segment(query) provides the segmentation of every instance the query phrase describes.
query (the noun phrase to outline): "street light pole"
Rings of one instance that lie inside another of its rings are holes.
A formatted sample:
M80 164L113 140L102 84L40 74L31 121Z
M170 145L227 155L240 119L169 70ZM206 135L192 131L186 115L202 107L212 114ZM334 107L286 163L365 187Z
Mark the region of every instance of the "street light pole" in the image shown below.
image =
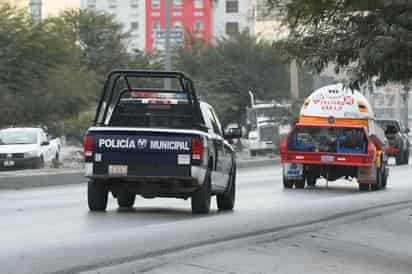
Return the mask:
M409 95L410 87L410 83L409 81L405 83L404 84L404 91L403 95L404 105L404 118L403 116L404 122L404 126L407 128L409 128Z
M165 71L171 71L172 69L172 62L170 37L171 21L171 0L165 0L165 42L164 57ZM165 89L171 89L171 80L172 79L169 78L165 79Z
M292 99L299 99L299 77L297 61L295 60L293 60L290 65L290 73L291 91L291 95Z

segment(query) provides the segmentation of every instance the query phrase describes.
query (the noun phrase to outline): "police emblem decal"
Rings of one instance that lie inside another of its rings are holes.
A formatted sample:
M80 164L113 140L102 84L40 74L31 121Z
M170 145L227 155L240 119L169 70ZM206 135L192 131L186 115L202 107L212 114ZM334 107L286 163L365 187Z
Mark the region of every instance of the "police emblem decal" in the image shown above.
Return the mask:
M147 146L147 140L145 139L138 139L137 142L137 147L140 149L145 149Z

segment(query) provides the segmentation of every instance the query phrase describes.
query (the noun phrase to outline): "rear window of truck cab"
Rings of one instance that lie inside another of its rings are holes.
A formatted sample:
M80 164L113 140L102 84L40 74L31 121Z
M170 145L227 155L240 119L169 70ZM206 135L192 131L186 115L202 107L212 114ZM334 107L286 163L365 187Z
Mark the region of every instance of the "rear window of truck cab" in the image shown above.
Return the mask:
M145 127L168 128L190 128L193 124L192 106L189 103L188 93L177 92L149 91L134 90L122 93L120 100L114 108L110 110L107 121L107 125L119 127Z

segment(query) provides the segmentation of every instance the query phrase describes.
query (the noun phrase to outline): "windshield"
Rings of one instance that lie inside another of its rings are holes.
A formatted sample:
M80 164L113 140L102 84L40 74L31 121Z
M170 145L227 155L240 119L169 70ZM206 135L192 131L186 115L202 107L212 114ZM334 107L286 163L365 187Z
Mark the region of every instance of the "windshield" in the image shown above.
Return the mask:
M267 108L254 108L248 109L248 117L252 122L256 123L257 118L270 118L275 117L275 108L273 107L269 107Z
M36 144L37 142L37 135L35 131L33 130L11 130L7 131L0 131L0 145L8 145L27 144Z
M101 99L102 99L97 115L97 123L107 125L112 116L113 112L119 111L119 105L134 105L125 112L130 112L131 108L137 110L143 105L152 107L154 105L173 105L182 103L187 104L192 103L192 98L185 86L187 83L181 74L154 74L150 72L142 73L137 72L135 73L125 71L111 74L106 81L107 85ZM121 121L112 122L111 125L124 126L147 126L147 122L137 122L135 125L129 121L125 121L125 117L119 118L119 113L116 113L116 119ZM144 111L145 107L143 107L140 114L147 116L151 114ZM165 125L164 121L159 124ZM163 106L158 108L168 108ZM129 116L129 120L134 118ZM157 124L153 122L153 127Z
M106 124L111 126L126 127L146 127L169 128L189 128L193 126L193 115L192 106L189 104L188 93L147 92L135 91L123 93L119 103L115 107L113 111L108 115Z

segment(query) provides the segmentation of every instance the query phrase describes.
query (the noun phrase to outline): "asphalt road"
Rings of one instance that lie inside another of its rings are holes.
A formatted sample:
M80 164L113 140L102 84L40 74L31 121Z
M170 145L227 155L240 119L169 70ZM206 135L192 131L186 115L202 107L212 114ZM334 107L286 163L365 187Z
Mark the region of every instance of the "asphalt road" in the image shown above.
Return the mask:
M190 209L190 201L167 199L146 200L138 198L132 211L118 211L115 200L111 199L108 213L88 213L86 201L86 190L84 185L74 185L24 190L0 191L0 245L0 273L74 273L108 267L115 272L118 265L163 255L184 251L194 247L206 247L206 254L214 254L213 245L222 241L233 243L238 239L268 233L287 233L295 229L346 217L359 212L369 213L365 209L379 211L380 207L390 205L407 206L412 200L412 169L406 166L392 168L388 189L379 192L359 193L355 184L346 182L330 183L328 189L323 181L315 190L283 190L281 183L281 171L279 166L238 170L237 206L234 212L224 213L218 212L215 205L211 214L207 216L192 216ZM209 273L215 272L209 269Z

